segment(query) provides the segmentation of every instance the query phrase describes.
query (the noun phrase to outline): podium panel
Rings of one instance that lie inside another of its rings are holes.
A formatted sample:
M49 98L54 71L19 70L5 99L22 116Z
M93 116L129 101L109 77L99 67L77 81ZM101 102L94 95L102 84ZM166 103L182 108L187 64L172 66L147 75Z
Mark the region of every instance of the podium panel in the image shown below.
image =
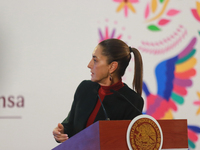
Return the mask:
M126 141L126 137L127 129L131 121L132 120L122 120L118 121L99 121L93 124L67 140L56 147L51 150L128 150L127 142ZM187 119L181 119L179 120L157 120L161 127L163 134L163 144L162 149L188 149L187 123Z

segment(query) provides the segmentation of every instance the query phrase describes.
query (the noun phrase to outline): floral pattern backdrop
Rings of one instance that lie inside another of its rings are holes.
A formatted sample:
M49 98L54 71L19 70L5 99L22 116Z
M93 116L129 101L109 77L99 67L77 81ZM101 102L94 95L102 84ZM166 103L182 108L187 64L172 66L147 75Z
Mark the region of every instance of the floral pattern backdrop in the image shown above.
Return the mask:
M0 149L51 149L59 144L54 141L52 134L53 128L67 116L73 99L73 95L79 83L85 79L90 79L89 72L87 68L87 64L91 58L91 54L94 48L100 41L111 38L116 38L125 41L129 46L137 48L141 53L143 59L144 65L143 97L145 102L143 113L153 116L156 119L187 119L188 127L188 143L189 149L200 149L200 66L199 62L200 56L200 0L119 0L93 0L83 1L79 0L75 1L63 0L54 1L50 0L40 0L30 1L20 0L0 1L0 94L0 141L4 144L0 144ZM134 72L134 57L133 57L122 80L131 87L131 84Z
M175 51L175 54L165 58L156 64L155 68L152 72L156 79L156 92L151 92L144 78L143 89L146 107L143 113L153 116L156 119L177 119L176 117L184 117L184 113L179 116L175 116L174 113L179 112L179 107L185 107L185 101L189 101L194 107L190 109L196 109L196 114L191 114L194 118L199 119L200 109L200 97L199 88L195 88L192 86L196 83L192 80L195 77L199 78L199 71L196 67L199 56L196 54L199 49L195 44L199 42L200 30L200 1L190 1L195 4L195 8L188 8L188 10L181 10L180 7L176 7L170 4L170 0L150 0L143 2L143 6L138 7L142 1L138 0L113 0L113 3L116 3L116 15L123 15L125 19L129 20L131 24L134 19L133 15L141 17L143 21L141 23L146 29L146 34L151 34L151 40L140 39L140 44L136 46L142 54L150 55L150 57L156 57L158 55L163 56L170 51ZM117 32L115 27L109 28L106 24L110 19L106 19L104 28L98 28L99 40L100 41L110 38L116 38L124 40L129 44L131 40L131 34L124 39L123 30L127 29L125 24L121 31ZM196 144L200 142L199 136L200 136L200 123L192 124L188 123L188 143L190 149L196 149ZM192 21L197 26L195 35L187 35L191 28L186 28L183 23L178 24L173 20L178 20L180 15L184 11L190 11L190 16L187 21ZM158 40L154 40L154 35L162 34L162 32L169 29L170 24L176 24L176 26L163 37L162 35ZM186 36L190 36L190 40L185 43L183 48L177 50L177 45L183 44L183 40ZM188 98L191 92L197 93L195 99ZM122 78L125 82L127 74L132 73L132 68L128 67L128 73ZM143 10L143 15L137 13L138 8ZM184 3L180 1L176 1L181 5ZM114 21L114 24L118 25L118 21ZM188 91L189 88L194 90ZM148 64L144 66L148 68ZM150 72L144 72L148 74Z

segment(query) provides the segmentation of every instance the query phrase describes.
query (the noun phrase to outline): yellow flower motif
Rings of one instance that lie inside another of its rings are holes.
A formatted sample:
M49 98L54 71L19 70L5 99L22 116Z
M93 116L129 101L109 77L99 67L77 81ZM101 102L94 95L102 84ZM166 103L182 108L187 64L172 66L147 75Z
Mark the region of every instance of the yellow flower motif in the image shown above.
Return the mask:
M137 0L113 0L116 2L120 3L116 10L118 12L119 12L123 9L124 9L125 17L129 16L128 15L128 9L132 11L134 13L136 13L136 11L132 4L133 3L135 3L139 1Z

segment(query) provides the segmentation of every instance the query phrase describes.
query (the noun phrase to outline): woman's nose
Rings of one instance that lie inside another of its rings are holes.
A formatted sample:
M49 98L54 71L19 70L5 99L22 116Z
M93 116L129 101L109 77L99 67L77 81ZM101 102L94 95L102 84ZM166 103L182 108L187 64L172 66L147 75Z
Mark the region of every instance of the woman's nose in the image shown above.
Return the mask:
M91 60L88 65L88 66L86 67L91 68L91 66L92 60Z

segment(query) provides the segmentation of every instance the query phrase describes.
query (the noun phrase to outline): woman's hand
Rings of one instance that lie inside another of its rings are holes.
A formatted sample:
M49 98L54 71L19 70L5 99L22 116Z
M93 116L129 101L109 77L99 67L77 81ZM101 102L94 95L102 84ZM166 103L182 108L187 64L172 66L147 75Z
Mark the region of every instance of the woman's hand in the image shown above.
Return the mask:
M53 134L56 141L60 142L64 142L65 141L69 138L67 134L64 134L64 128L62 124L60 123L58 123L58 126L53 130Z

